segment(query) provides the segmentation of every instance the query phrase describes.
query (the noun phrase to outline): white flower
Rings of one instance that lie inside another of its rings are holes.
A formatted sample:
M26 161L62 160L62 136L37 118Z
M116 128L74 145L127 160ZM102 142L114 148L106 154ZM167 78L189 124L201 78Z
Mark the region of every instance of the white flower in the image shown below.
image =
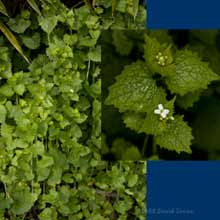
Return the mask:
M169 109L165 109L162 104L159 104L158 107L159 108L154 110L154 114L156 114L160 115L162 119L165 119L169 113L171 111Z

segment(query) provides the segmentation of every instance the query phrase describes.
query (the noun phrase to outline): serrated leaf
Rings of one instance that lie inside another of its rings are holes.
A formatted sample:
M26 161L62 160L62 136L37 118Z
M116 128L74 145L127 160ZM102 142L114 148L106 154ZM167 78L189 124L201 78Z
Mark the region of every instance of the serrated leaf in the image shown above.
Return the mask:
M30 20L25 19L19 16L17 16L17 17L13 19L14 18L9 19L9 21L7 23L11 30L17 33L24 33L25 31L31 24Z
M146 116L146 114L133 112L126 112L123 116L123 120L126 126L127 127L138 132L140 132L140 127L141 129L144 120Z
M12 198L5 198L5 194L3 193L1 193L0 196L0 210L2 210L9 209L11 205L13 202Z
M96 48L89 51L88 55L88 59L93 61L96 62L101 62L101 48L102 47L98 46Z
M1 136L8 139L12 138L12 135L14 127L9 125L5 123L1 125Z
M169 30L151 30L153 31L148 31L148 34L150 38L154 38L161 44L167 43L172 44L173 44L173 40L171 35L169 34Z
M125 67L121 74L116 77L116 83L109 87L109 95L106 100L106 105L114 105L121 112L127 111L127 110L139 112L148 112L152 110L158 103L163 103L165 99L165 93L163 89L157 87L156 83L153 79L148 69L144 63L140 61L132 64Z
M25 91L25 87L24 84L19 84L14 87L14 91L19 95L23 95L24 91Z
M55 209L53 208L45 208L38 216L40 220L56 220L57 218L57 213Z
M145 119L142 121L142 125L139 130L139 132L145 132L147 134L157 135L163 133L164 130L166 129L167 125L166 121L162 120L159 119L159 116L152 113L148 115L147 115Z
M21 36L22 41L26 47L30 48L31 49L37 49L40 45L40 34L38 33L33 34L35 35L29 36Z
M192 107L196 101L197 102L200 98L201 94L201 92L202 91L198 90L192 93L188 93L183 96L178 95L176 101L177 105L181 107L182 108L186 109Z
M173 62L173 56L171 51L171 47L167 45L166 44L162 45L154 38L152 38L147 35L145 35L144 53L144 57L148 67L152 73L158 73L162 75L163 76L171 76L175 74L176 70L175 64ZM160 63L159 60L160 56L163 57L164 61L164 64Z
M161 147L172 151L176 151L178 153L184 152L189 153L191 153L190 144L191 146L191 141L193 138L192 134L191 133L191 129L183 120L181 116L176 116L174 120L169 123L166 129L162 134L155 136L155 140L157 144Z
M41 17L38 17L39 24L44 31L48 34L50 34L53 30L57 24L58 21L57 16L50 17L46 16L48 17L44 17L40 16Z
M5 95L3 96L9 97L13 96L14 92L11 86L7 84L4 84L4 85L0 87L0 94Z
M18 148L22 148L20 149L24 148L27 148L28 147L28 143L26 142L22 139L14 139L12 146L13 146L13 149Z
M34 156L43 155L45 151L44 146L44 144L42 142L38 141L37 141L33 144L32 144L30 148L29 148L31 152L32 152Z
M213 72L209 67L207 63L201 61L199 57L194 53L188 50L182 50L177 52L175 59L176 70L176 74L172 76L166 78L166 82L168 86L172 93L174 93L182 95L182 96L190 92L193 92L200 89L206 89L208 85L209 84L214 80L218 80L220 79L218 75Z
M23 214L31 209L31 208L34 204L38 197L36 193L33 193L29 192L29 190L25 188L26 189L14 191L12 195L14 202L11 209L14 214L19 215Z
M128 179L128 186L131 187L135 186L137 184L138 180L138 175L136 174L131 174L127 177Z
M40 169L42 169L53 165L54 163L54 162L53 158L49 156L43 155L41 160L38 161L37 164Z
M0 22L0 29L2 32L14 47L27 62L28 63L30 64L30 61L29 60L24 53L19 43L16 38L13 34L4 24Z
M127 199L123 200L118 200L118 201L114 203L114 208L117 212L121 214L125 214L130 208L131 210L132 204L132 200L128 197Z

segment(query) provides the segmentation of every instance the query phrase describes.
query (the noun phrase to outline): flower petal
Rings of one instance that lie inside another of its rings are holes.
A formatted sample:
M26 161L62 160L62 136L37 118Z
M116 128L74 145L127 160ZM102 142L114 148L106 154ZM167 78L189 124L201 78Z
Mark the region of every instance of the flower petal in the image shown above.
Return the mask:
M154 112L154 114L161 114L161 110L157 109L155 109Z
M163 110L164 108L162 104L159 104L158 107L159 110Z
M166 118L169 113L169 110L168 109L164 109L161 114L162 119L163 118Z
M168 109L164 109L163 112L163 113L167 115L167 113L168 115L170 111Z
M161 114L162 119L163 118L166 118L167 116L168 115L163 112Z

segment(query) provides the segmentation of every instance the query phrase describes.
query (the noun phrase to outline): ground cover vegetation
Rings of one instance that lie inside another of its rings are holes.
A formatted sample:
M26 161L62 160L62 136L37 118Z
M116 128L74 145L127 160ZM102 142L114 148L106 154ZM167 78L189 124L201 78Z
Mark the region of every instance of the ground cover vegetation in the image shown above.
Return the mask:
M127 219L145 219L145 213L146 183L145 179L146 169L145 162L136 162L122 161L114 162L101 160L101 45L99 41L102 29L137 29L145 26L146 13L143 2L126 0L115 1L99 0L94 1L44 0L37 1L31 0L15 0L11 1L1 0L0 5L0 120L0 219L9 220L69 220L86 219L90 220Z

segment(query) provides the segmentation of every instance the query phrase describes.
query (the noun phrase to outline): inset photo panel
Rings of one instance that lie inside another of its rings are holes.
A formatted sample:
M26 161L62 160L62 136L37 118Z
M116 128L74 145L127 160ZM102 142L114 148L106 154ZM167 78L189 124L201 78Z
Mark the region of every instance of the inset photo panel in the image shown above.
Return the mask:
M102 82L102 159L107 160L205 160L220 159L220 141L219 137L220 125L220 32L216 30L175 30L169 31L163 30L151 31L145 30L113 30L103 31L101 36L102 54L101 72Z

